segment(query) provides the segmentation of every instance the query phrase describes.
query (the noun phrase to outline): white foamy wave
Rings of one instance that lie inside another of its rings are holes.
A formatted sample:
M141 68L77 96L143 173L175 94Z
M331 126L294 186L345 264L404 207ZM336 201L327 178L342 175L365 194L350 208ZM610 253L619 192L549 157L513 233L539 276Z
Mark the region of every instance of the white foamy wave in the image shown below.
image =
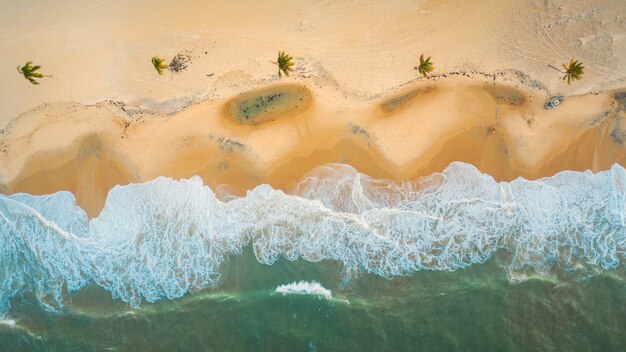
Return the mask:
M319 296L325 298L329 300L332 298L332 294L331 290L327 289L320 284L316 282L300 281L278 286L274 292L284 295L292 294L307 295Z
M62 309L65 294L76 291L90 283L95 283L132 306L165 298L177 298L191 291L219 284L221 266L229 255L240 253L245 246L251 245L259 262L271 265L281 256L291 260L302 259L312 262L332 260L342 262L346 278L363 271L388 278L421 270L456 270L487 261L498 249L510 255L508 269L512 274L532 270L545 274L555 265L566 269L589 265L603 270L616 268L626 255L626 171L619 164L604 172L565 172L537 181L518 180L498 183L469 164L453 163L442 173L417 180L398 183L370 178L345 165L333 164L316 169L288 194L265 185L258 186L243 197L227 197L222 202L198 177L177 181L162 177L150 182L113 188L100 215L90 221L83 210L77 207L72 193L62 192L48 196L14 195L0 197L0 315L9 311L12 300L26 293L35 296L47 309Z
M0 325L3 325L11 327L15 327L16 323L16 321L12 319L0 319Z

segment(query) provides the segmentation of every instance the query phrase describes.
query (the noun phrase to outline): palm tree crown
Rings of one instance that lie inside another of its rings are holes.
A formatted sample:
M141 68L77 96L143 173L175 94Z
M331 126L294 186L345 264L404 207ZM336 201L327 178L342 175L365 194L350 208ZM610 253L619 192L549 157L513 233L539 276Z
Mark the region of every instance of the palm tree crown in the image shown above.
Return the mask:
M165 60L159 57L160 56L156 56L152 58L151 61L154 67L159 75L162 75L163 70L168 68L168 66L162 62Z
M295 63L291 61L294 58L285 53L285 51L279 51L277 61L270 61L274 64L278 64L278 71L279 77L282 77L282 73L283 73L288 76L289 76L289 72L293 71L292 67Z
M36 85L40 84L39 83L35 78L40 78L47 77L35 71L39 70L42 67L38 65L32 67L32 61L28 61L23 67L18 66L17 69L20 74L24 76L25 79L29 80L31 84Z
M569 84L575 80L580 80L584 74L584 70L585 66L577 60L571 59L568 67L565 63L561 66L566 70L563 79L565 81Z
M424 54L420 55L420 62L419 66L415 67L416 70L425 77L427 77L428 73L432 72L435 68L432 62L431 61L431 57L429 56L428 58L424 59Z

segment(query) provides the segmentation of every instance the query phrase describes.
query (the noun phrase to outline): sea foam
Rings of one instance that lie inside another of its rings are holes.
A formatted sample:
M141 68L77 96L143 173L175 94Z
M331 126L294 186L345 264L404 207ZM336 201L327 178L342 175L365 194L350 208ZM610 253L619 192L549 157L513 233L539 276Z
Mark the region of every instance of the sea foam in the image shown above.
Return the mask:
M65 296L91 283L97 284L135 308L141 303L179 297L193 290L215 286L219 283L221 268L228 255L241 253L245 246L251 245L259 262L270 265L280 257L310 261L333 260L342 263L345 278L365 272L388 278L421 270L456 270L487 261L498 250L507 254L509 273L522 273L532 270L544 274L556 266L567 269L582 265L604 270L616 268L626 255L626 171L618 165L600 173L564 171L552 177L531 181L522 179L498 183L469 164L452 163L444 172L416 180L397 183L369 178L346 165L332 164L318 168L288 193L261 184L245 196L222 201L197 177L177 181L161 177L147 183L113 187L100 215L90 221L71 193L63 192L45 196L18 194L0 197L0 316L9 311L12 300L26 293L33 296L48 310L62 309Z
M300 281L278 286L273 293L279 293L283 295L295 294L302 295L309 295L322 297L329 300L332 298L332 294L331 290L327 289L317 282Z

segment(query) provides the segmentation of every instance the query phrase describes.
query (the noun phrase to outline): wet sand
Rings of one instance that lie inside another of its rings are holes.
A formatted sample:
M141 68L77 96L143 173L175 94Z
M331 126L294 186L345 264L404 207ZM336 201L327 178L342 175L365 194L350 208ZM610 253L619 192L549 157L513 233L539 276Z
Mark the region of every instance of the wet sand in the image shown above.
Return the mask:
M258 88L227 99L209 100L192 105L175 114L158 117L136 112L114 103L102 103L94 105L66 104L48 104L23 115L5 129L2 138L5 149L1 156L0 176L6 193L23 192L42 194L65 190L72 191L90 216L96 216L103 205L108 190L115 185L146 181L162 176L185 178L198 175L213 189L241 195L262 182L287 191L294 186L294 182L318 165L337 162L350 164L361 172L377 178L406 179L438 172L455 160L470 163L497 180L509 180L519 177L533 179L552 175L561 170L605 170L615 163L626 165L624 112L612 94L602 93L568 97L557 109L547 110L543 107L547 94L510 80L495 81L478 73L472 77L460 76L416 81L368 104L350 104L334 98L318 88L296 83ZM271 103L278 115L260 111L252 124L241 117L238 108L258 99L264 99L280 91L291 98ZM307 100L307 104L295 105L301 97Z

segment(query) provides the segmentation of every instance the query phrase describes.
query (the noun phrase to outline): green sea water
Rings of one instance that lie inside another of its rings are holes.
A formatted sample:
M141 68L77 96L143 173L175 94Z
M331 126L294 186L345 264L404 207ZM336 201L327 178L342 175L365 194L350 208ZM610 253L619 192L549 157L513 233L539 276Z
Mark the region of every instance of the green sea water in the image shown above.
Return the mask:
M219 287L190 294L178 299L161 301L134 309L111 298L109 293L94 287L88 287L71 296L70 302L63 313L51 313L30 302L26 296L15 300L13 314L15 325L0 324L0 350L5 351L380 351L622 351L626 345L626 284L623 271L603 271L582 276L562 273L551 276L530 276L520 281L511 281L498 255L482 265L452 272L423 271L389 280L367 274L347 281L341 276L341 265L331 261L314 263L281 259L271 266L260 264L249 247L242 254L229 258ZM273 292L277 286L300 280L316 281L332 291L332 299L314 295L281 294Z

